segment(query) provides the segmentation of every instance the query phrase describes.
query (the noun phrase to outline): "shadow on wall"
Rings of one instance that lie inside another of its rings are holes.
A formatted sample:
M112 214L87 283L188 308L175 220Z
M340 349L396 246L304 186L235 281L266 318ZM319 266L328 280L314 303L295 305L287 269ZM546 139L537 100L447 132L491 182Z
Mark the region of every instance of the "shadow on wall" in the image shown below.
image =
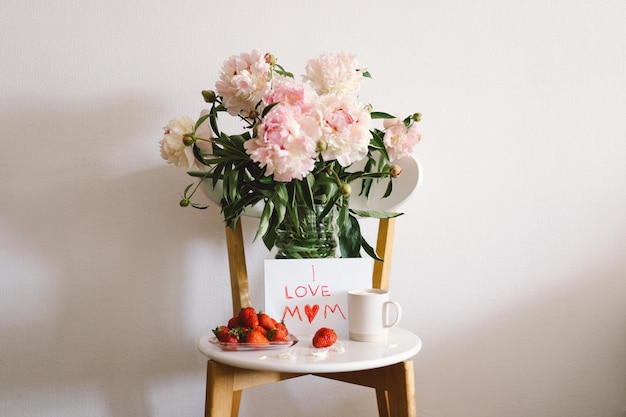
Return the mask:
M203 211L180 209L176 201L187 180L182 170L178 177L170 166L143 172L124 174L134 159L151 158L145 154L153 151L158 160L159 126L145 126L144 115L156 112L145 107L146 99L91 107L76 103L18 112L0 117L0 124L13 141L3 144L4 155L16 155L1 166L3 201L0 205L0 250L2 254L0 304L0 385L5 411L37 410L70 414L94 389L93 400L101 405L85 404L91 415L100 413L113 416L150 415L147 381L193 372L203 381L205 367L195 348L198 334L189 328L188 302L190 282L207 280L205 271L194 266L188 249L193 245L212 251L223 250L223 227L219 217ZM212 269L226 268L225 255L211 260ZM148 142L140 138L144 131L156 136ZM198 396L198 405L203 404L203 396Z
M425 340L423 349L416 359L417 398L420 412L430 416L444 416L461 415L490 417L503 416L538 416L547 417L574 416L622 416L626 409L624 394L626 390L626 364L623 359L626 348L626 306L624 302L626 264L621 260L615 264L584 273L569 280L573 285L561 289L551 297L542 296L527 304L513 305L473 332L456 336L438 349Z

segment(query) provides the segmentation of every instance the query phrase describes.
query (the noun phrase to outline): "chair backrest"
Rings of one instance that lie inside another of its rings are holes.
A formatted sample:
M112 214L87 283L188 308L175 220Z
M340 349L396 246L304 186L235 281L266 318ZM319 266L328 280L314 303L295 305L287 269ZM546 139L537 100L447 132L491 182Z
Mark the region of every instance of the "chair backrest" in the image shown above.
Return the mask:
M226 225L226 238L229 262L233 314L237 315L241 308L253 305L250 298L248 278L246 265L245 250L241 220L239 219L234 230ZM376 251L379 256L385 262L377 261L374 262L372 281L372 287L388 290L390 277L391 259L395 227L395 218L379 220Z

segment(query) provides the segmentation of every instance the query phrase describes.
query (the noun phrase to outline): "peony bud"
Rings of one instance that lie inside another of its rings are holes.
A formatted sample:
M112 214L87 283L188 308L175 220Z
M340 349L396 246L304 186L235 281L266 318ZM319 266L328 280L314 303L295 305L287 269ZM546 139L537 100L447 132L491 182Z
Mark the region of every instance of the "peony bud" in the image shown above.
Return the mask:
M275 65L276 61L276 60L275 56L269 53L264 54L264 58L266 63L271 65Z
M422 116L421 113L414 113L412 117L413 121L417 122L421 121Z
M258 111L254 110L250 110L248 113L248 119L253 120L260 116L259 115Z
M190 146L196 141L190 135L186 134L184 135L182 140L184 145L186 146Z
M212 90L203 90L202 93L203 99L204 97L205 102L210 103L212 103L216 101L216 93Z
M181 207L185 207L189 206L190 202L191 201L187 198L183 198L179 203Z
M324 152L327 148L327 144L325 141L321 140L317 142L316 149L317 152Z
M400 176L403 170L399 165L393 164L390 167L390 173L391 177L396 178Z
M351 185L347 183L344 183L341 187L341 194L345 197L349 197L351 194Z

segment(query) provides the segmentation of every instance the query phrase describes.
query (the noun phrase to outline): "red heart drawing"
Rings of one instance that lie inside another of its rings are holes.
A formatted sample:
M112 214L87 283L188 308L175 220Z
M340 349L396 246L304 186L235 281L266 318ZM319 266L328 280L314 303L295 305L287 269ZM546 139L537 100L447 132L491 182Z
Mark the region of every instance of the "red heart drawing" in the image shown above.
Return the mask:
M310 324L313 321L319 310L319 305L315 304L316 305L311 306L307 303L304 308L304 310Z

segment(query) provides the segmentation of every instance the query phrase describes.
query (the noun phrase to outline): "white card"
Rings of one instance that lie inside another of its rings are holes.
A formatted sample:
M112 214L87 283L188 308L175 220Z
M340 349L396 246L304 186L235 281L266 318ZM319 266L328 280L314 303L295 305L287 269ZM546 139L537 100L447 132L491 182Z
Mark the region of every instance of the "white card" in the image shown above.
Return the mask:
M320 327L331 327L338 333L348 334L347 314L347 291L351 289L372 288L373 259L369 258L329 258L315 259L273 259L265 261L265 312L279 321L284 321L290 333L306 337L312 336Z

